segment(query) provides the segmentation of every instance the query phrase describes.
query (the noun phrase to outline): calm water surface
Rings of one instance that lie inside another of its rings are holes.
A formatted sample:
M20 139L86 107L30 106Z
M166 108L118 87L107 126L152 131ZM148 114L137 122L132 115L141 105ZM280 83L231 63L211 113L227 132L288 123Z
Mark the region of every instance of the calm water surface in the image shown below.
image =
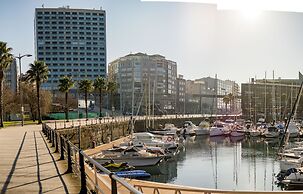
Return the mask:
M258 138L254 139L250 138L238 139L234 139L227 137L219 137L213 138L201 137L187 137L184 148L174 160L161 163L159 166L146 169L153 174L149 180L153 181L199 187L235 190L256 190L261 191L282 190L274 184L275 180L274 175L280 171L279 161L275 159L279 143L279 139L269 140Z

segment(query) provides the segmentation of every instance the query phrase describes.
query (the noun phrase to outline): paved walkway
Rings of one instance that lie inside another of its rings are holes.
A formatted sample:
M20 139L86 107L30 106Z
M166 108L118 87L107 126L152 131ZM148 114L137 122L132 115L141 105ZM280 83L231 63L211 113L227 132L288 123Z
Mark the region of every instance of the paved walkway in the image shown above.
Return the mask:
M41 125L30 125L22 127L19 126L15 127L11 127L0 129L0 194L17 193L75 193L79 193L80 189L80 181L72 174L64 174L66 170L66 161L59 161L59 154L53 153L55 148L50 148L50 145L44 136L41 130Z

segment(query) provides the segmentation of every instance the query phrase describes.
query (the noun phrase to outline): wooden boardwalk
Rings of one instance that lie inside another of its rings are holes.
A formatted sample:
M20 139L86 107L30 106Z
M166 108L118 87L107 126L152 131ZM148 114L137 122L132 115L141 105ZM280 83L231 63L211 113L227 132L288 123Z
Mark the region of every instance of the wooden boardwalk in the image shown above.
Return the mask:
M24 127L18 126L0 129L0 194L9 193L51 193L79 193L80 189L80 180L72 174L65 174L67 164L66 161L59 161L59 154L53 153L54 150L43 135L41 131L41 125L29 125Z

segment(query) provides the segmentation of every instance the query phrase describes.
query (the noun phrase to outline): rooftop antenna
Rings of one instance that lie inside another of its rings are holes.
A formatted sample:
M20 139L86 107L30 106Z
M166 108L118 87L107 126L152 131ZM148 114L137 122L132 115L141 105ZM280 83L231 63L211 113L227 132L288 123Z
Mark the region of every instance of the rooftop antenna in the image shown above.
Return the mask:
M42 8L44 8L44 4L42 4Z

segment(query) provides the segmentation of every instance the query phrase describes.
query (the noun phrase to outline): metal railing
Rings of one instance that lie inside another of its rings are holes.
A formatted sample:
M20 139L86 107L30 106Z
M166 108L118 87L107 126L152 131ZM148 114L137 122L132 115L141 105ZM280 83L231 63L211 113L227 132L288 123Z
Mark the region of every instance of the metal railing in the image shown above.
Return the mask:
M101 188L99 182L99 172L103 172L103 174L108 175L111 181L111 187L110 189L112 194L117 194L118 190L117 183L123 186L129 193L134 194L143 194L123 179L119 177L112 172L105 168L93 159L87 155L80 149L78 148L72 143L57 131L51 128L51 127L44 123L42 126L42 130L44 134L47 138L53 147L55 147L55 152L60 153L60 160L67 160L67 169L66 173L74 173L80 178L81 182L81 187L80 194L93 193L100 193L104 194L104 192ZM92 173L85 170L90 168L92 166ZM94 179L91 178L88 173L92 174L94 177ZM84 164L88 162L90 164Z
M80 119L72 119L68 122L65 121L67 120L63 120L47 121L48 125L52 126L52 128L57 129L61 129L72 128L78 126L85 126L89 125L102 124L114 122L126 122L130 120L132 116L117 116L113 117L102 117L98 118ZM173 115L151 116L147 118L151 120L156 119L174 119L178 118L183 119L200 118L214 117L226 117L227 115L220 115L200 114L171 114ZM138 121L141 120L146 120L147 116L137 116L133 118ZM230 117L238 117L241 115L228 115L229 118Z

